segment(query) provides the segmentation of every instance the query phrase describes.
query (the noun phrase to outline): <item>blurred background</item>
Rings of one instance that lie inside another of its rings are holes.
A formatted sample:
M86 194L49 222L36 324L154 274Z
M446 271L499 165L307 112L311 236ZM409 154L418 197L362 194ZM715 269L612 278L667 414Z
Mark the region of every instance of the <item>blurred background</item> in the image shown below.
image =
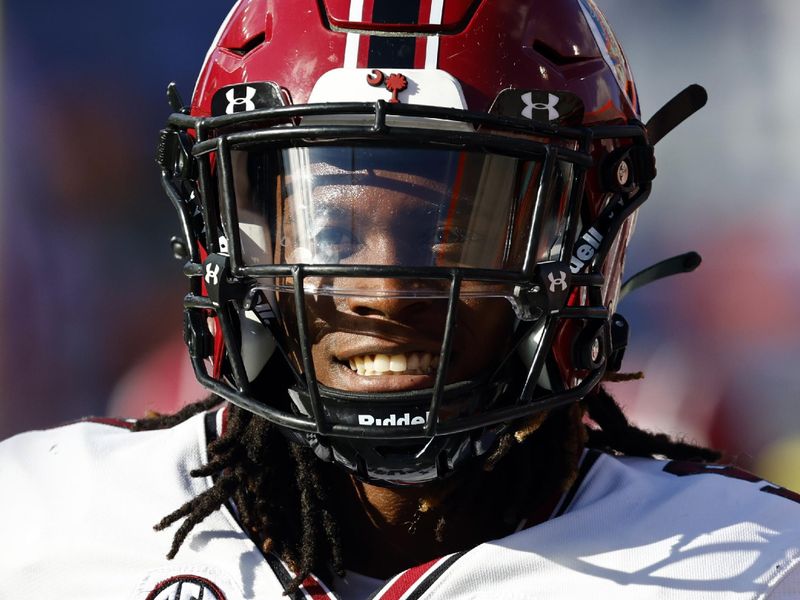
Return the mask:
M179 229L171 207L161 191L153 158L157 133L169 111L163 92L174 79L188 102L198 68L219 23L230 8L229 0L141 0L134 5L86 0L75 3L8 0L2 6L2 141L0 215L0 439L26 429L48 427L88 414L137 415L148 407L168 410L200 396L180 340L182 296L186 285L167 241ZM644 370L645 380L611 386L636 423L725 449L728 459L786 486L800 490L800 288L800 215L795 198L800 185L800 168L795 164L800 127L797 117L800 4L794 0L751 1L747 0L597 0L623 44L638 84L645 120L686 84L701 83L709 90L709 106L659 144L656 189L640 214L626 269L629 275L659 260L689 250L699 250L705 261L697 272L656 283L631 295L619 308L632 325L625 371Z

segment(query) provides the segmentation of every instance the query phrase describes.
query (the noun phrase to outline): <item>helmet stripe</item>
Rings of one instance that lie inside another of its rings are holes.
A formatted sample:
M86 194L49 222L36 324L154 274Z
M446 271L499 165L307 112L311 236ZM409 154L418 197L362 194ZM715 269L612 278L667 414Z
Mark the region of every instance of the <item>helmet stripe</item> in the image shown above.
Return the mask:
M345 50L344 65L345 68L356 68L359 50L359 46L361 37L358 33L349 32L347 34ZM348 17L351 22L360 22L363 18L363 8L364 0L351 0Z
M425 69L436 69L438 66L439 35L427 36L426 45ZM432 0L429 21L430 24L441 25L443 16L444 0Z

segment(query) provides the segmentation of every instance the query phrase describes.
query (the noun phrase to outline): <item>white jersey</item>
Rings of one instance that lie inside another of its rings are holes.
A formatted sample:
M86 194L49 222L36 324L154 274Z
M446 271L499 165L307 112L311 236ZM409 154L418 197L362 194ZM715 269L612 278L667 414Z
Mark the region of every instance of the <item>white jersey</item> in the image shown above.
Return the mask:
M581 598L625 600L662 599L800 599L800 497L737 470L646 459L614 457L588 450L584 455L579 478L547 521L495 541L409 569L384 583L353 575L351 587L339 580L338 596L311 575L293 598L361 598L374 586L372 598L388 600L467 599L542 599ZM200 414L169 430L136 433L101 422L88 422L18 436L0 444L0 599L31 598L69 600L282 600L292 574L278 558L262 555L227 508L216 511L195 527L173 560L166 559L176 526L158 533L152 528L161 518L212 485L210 478L193 478L188 474L205 463L208 435L214 435L216 413Z

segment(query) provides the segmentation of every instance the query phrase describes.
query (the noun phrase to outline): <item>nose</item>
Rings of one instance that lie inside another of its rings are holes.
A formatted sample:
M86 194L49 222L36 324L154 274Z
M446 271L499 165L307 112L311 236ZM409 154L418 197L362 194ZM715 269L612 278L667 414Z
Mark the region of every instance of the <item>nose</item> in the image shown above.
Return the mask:
M443 303L441 285L433 280L428 282L417 280L390 278L359 278L353 287L360 295L354 295L347 298L347 308L349 312L364 317L379 317L401 322L406 322L422 315L432 315L435 311L434 305Z
M345 300L349 313L364 317L380 317L400 322L406 322L410 319L428 313L432 315L438 311L432 309L433 304L442 304L442 300L436 299L447 297L447 283L443 281L381 277L369 277L365 278L347 278L341 282L343 286L355 292ZM373 227L368 235L364 236L365 242L355 260L364 264L406 266L425 264L429 257L414 241L385 227Z

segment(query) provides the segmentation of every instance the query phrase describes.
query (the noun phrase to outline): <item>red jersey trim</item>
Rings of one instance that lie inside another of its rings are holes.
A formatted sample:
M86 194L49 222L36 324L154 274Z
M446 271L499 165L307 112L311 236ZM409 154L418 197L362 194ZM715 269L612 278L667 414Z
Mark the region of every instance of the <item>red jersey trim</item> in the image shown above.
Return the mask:
M372 600L418 600L444 573L448 568L467 552L460 552L435 559L424 564L414 567L403 572L391 579L388 584L372 597Z

